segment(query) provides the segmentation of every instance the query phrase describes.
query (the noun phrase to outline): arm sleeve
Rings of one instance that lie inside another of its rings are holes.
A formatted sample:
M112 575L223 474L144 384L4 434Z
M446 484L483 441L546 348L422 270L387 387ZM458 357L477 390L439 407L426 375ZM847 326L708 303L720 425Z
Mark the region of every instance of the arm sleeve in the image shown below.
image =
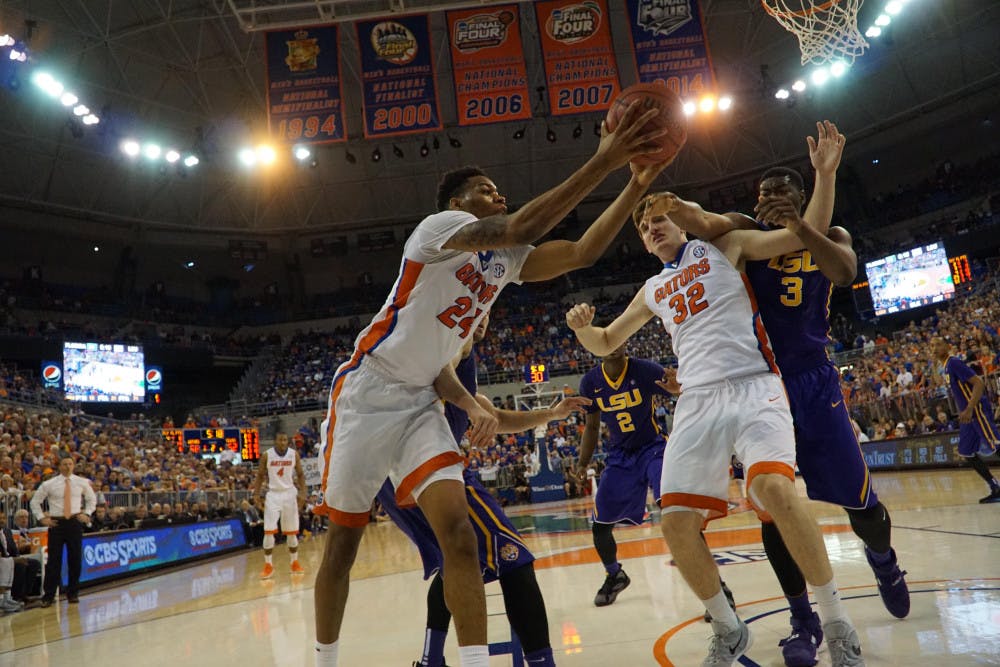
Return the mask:
M535 246L527 245L507 249L503 251L508 257L508 271L510 271L510 281L516 284L522 284L520 277L520 272L528 257L535 248Z
M32 513L39 522L44 516L41 505L48 495L47 486L45 482L39 486L38 490L34 493L30 502L30 506Z
M83 489L84 501L82 507L82 512L90 517L96 508L96 495L91 486L85 479Z
M589 398L593 401L584 408L585 413L590 414L597 412L599 409L594 400L594 394L592 384L589 378L589 375L584 375L580 382L579 389L579 393L581 397Z
M404 245L404 257L423 263L434 263L456 252L443 249L443 245L463 226L478 219L469 212L449 210L433 214L425 218L416 227Z

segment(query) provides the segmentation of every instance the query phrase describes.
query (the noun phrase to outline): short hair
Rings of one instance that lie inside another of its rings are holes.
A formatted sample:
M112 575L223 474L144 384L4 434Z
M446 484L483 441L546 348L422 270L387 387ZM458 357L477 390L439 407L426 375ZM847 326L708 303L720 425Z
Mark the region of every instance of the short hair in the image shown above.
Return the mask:
M632 214L633 223L638 230L642 220L651 201L661 195L663 193L649 193L643 197L633 209Z
M785 179L787 183L795 185L800 191L805 192L805 188L803 179L800 173L793 169L785 167L773 167L764 172L760 179L760 182L773 178L781 178Z
M450 199L462 193L469 178L477 176L485 176L486 174L479 166L468 165L446 172L442 177L438 186L436 203L439 212L448 209Z

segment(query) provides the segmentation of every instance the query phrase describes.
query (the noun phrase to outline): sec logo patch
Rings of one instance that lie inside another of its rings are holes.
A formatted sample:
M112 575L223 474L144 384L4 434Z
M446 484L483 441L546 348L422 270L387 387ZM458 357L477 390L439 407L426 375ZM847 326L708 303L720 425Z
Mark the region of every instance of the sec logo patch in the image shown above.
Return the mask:
M694 257L699 258L704 257L706 252L704 246L696 246L693 251Z
M494 265L493 269L494 277L500 279L498 278L502 278L505 273L505 266L499 263Z

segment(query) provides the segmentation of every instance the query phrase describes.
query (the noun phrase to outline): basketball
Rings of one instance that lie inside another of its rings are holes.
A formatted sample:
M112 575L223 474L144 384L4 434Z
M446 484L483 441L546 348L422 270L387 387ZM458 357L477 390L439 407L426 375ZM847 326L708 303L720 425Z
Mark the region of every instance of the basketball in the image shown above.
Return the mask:
M612 103L605 121L608 131L614 131L630 104L638 100L641 104L640 112L656 107L660 113L648 121L643 129L644 134L665 127L669 131L655 141L660 147L659 152L636 158L633 162L638 165L647 165L660 163L673 158L685 144L687 137L686 118L683 109L683 103L678 95L664 85L641 83L627 87Z

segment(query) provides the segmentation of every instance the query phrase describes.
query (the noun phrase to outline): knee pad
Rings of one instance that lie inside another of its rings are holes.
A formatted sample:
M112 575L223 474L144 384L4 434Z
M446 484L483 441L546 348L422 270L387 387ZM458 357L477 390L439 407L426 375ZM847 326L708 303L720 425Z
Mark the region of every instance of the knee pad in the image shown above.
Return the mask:
M272 550L275 545L275 534L265 534L262 545L265 550Z
M287 544L290 550L295 550L298 546L298 540L297 535L293 534L287 536Z

